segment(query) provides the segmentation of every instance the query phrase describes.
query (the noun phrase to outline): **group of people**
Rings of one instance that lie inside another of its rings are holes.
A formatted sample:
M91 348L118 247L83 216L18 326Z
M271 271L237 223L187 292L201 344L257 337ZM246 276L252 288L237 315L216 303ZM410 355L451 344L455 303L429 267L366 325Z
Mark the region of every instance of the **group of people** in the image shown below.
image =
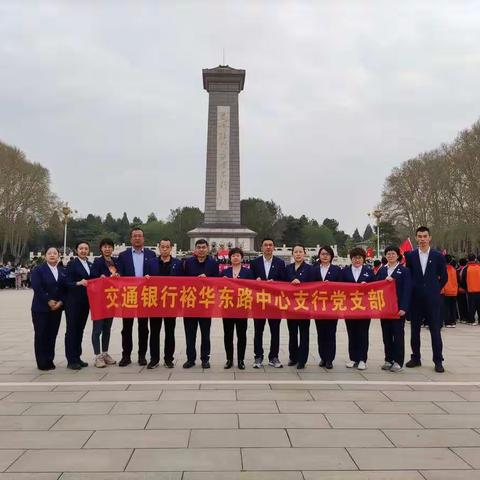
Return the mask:
M248 269L243 264L243 250L233 247L229 252L230 266L220 273L219 264L209 253L208 241L201 239L195 242L194 256L181 260L171 257L172 241L163 238L159 244L160 256L144 246L144 234L141 228L132 229L130 237L131 245L117 257L112 257L114 245L110 238L100 241L100 256L89 262L90 244L85 240L75 246L76 255L64 269L59 262L59 251L53 246L46 251L45 262L32 271L33 302L32 314L35 336L34 342L37 365L40 370L54 370L55 345L63 309L66 315L65 351L68 369L77 370L89 366L82 358L83 333L89 314L89 305L86 286L91 279L112 276L145 277L150 276L170 276L225 277L263 281L289 282L294 285L306 282L334 282L367 283L377 280L395 281L398 301L398 319L380 319L386 358L381 369L397 372L403 369L405 352L404 327L407 314L411 324L411 357L405 366L411 368L421 366L420 335L422 323L428 322L436 372L444 372L441 335L443 298L441 293L449 279L445 256L430 247L431 237L428 227L419 227L416 232L418 248L406 254L405 265L397 245L385 248L386 263L375 273L365 262L367 253L361 248L353 248L349 253L352 265L342 268L333 264L334 252L330 246L320 247L318 261L312 265L305 261L305 247L299 244L292 246L293 262L288 265L274 254L274 240L265 237L261 244L262 254L251 261ZM164 364L166 368L174 368L176 317L137 318L138 338L138 364L152 370L160 365L160 331L165 325ZM200 361L204 369L210 368L210 338L211 318L184 317L183 321L186 341L186 360L182 368L192 368L197 362L196 339L200 328ZM268 365L275 368L283 368L279 355L281 318L255 318L254 322L254 368L262 368L264 360L263 334L268 320L270 335ZM345 320L348 338L348 368L367 369L370 318ZM238 369L245 370L245 353L247 341L248 318L223 318L226 370L234 366L234 332L237 336L236 357ZM289 338L289 365L304 370L309 354L309 338L310 320L287 319ZM315 319L320 366L332 370L336 354L336 335L338 319ZM117 363L108 353L113 318L93 321L92 342L95 358L94 365L99 368ZM123 368L132 362L134 318L122 318L122 356L118 365ZM477 309L480 304L480 288L475 298ZM147 363L148 346L151 355Z
M25 265L17 265L16 267L9 264L6 265L0 264L0 289L8 288L13 289L24 289L30 287L30 277L31 269Z

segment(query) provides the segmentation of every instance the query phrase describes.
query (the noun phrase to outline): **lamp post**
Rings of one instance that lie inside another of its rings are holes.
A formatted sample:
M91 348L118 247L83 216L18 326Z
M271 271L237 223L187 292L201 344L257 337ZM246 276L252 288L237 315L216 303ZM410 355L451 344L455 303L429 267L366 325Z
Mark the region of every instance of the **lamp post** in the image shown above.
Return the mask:
M72 215L73 211L68 205L68 201L62 208L62 212L64 216L63 220L64 226L64 232L63 253L63 260L65 260L66 256L66 250L67 230L67 226L69 218Z
M368 215L371 219L371 217L375 218L376 222L377 232L377 257L381 259L380 250L380 220L383 214L383 213L380 209L376 209L373 211L368 213Z

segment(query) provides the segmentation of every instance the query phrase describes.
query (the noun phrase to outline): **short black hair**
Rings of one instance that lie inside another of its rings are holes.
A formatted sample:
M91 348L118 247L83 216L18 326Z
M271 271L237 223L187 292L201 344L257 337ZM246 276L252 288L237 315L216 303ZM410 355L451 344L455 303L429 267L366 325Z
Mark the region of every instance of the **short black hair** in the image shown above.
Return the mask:
M424 226L420 226L416 229L415 234L416 234L420 232L428 232L429 235L430 233L430 229L428 227Z
M325 245L320 248L318 254L318 256L319 258L322 251L323 250L324 250L329 254L331 258L330 260L332 261L335 255L333 250L331 246L329 245Z
M467 257L468 261L473 262L474 260L475 262L477 258L475 254L473 253L469 253Z
M103 246L107 245L112 247L113 249L114 247L114 243L112 239L110 238L102 238L99 245L100 250Z
M359 256L363 257L364 261L366 258L366 252L363 248L359 247L355 247L350 250L349 255L350 259L352 259L354 257Z
M90 245L88 241L82 240L80 241L78 241L75 246L75 249L76 251L81 244L86 244L89 248L90 250Z
M144 233L144 232L142 228L138 226L134 227L130 230L130 237L131 237L134 231L141 231L143 235Z
M292 247L291 249L292 255L294 250L297 247L299 247L303 249L304 253L306 253L306 250L304 245L299 243L295 243Z
M398 258L398 261L401 261L402 259L403 258L399 247L392 245L390 245L386 247L384 252L385 256L388 252L393 251L397 254Z
M228 255L230 259L234 254L240 254L243 260L244 254L244 253L242 249L238 247L234 247L229 250L229 254Z
M196 240L195 245L195 247L199 245L207 245L207 248L209 244L208 244L207 240L202 238L203 239L200 239Z
M161 243L163 241L167 242L167 240L170 244L171 247L173 244L172 240L169 238L163 237L165 238L161 238L159 243Z
M265 241L271 241L275 246L275 242L272 238L268 237L264 237L261 242L261 244L262 246Z
M58 248L57 247L52 245L48 245L45 249L44 254L45 256L48 251L49 250L53 248L54 249L57 251L57 255L58 254L60 253Z
M467 258L463 257L459 259L459 264L460 266L464 266L467 265L468 261Z

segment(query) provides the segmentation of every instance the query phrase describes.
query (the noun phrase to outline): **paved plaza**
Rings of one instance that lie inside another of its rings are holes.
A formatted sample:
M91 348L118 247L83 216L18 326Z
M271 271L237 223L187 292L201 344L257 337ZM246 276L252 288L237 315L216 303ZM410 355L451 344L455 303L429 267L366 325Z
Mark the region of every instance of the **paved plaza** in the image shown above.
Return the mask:
M339 325L337 363L331 372L318 367L314 324L311 328L311 351L307 368L299 373L293 368L255 370L251 367L253 326L249 325L246 370L224 370L223 332L220 320L214 320L212 332L212 369L203 372L199 366L187 371L180 367L185 359L183 325L177 321L176 369L169 370L162 367L151 371L133 364L125 368L115 366L102 369L89 367L78 372L67 370L63 350L64 319L57 344L56 371L44 373L35 369L29 291L0 291L0 473L0 480L10 479L69 480L77 479L164 480L326 480L447 480L480 479L480 434L480 327L463 326L444 330L446 374L434 374L427 330L422 331L424 366L396 374L379 370L383 361L380 322L372 322L368 370L361 372L344 368L346 334L343 322ZM120 357L120 321L115 320L111 352L118 361ZM286 322L282 322L281 360L286 363L288 358ZM84 342L84 359L93 362L89 323Z

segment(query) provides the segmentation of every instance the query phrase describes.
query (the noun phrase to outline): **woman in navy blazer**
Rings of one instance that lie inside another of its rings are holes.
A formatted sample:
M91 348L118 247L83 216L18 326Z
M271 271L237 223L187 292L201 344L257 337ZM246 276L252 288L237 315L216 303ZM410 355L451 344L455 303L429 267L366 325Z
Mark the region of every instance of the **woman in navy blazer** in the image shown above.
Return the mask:
M107 366L116 364L116 362L108 353L111 330L113 318L107 318L93 321L92 330L92 344L95 356L95 367L99 368L103 368ZM100 257L95 258L90 272L91 278L95 278L115 276L119 276L117 261L112 255L114 248L114 243L110 238L105 238L101 240L99 247L101 253ZM100 346L100 335L101 337L101 349Z
M319 366L329 369L333 369L333 364L336 354L336 335L338 319L315 319L317 334L318 350L320 361ZM321 247L318 254L319 262L314 265L312 271L312 281L337 282L341 281L341 268L331 263L334 257L334 250L328 245Z
M367 361L369 342L369 328L371 319L354 319L345 321L348 337L349 360L346 364L347 369L356 367L360 370L365 370L367 367ZM374 281L375 278L372 270L364 264L366 257L366 253L363 248L357 247L351 250L349 254L352 264L342 270L342 281L353 283L368 283Z
M292 366L297 365L297 369L304 369L308 358L309 350L309 337L310 319L303 319L299 320L291 319L287 319L287 324L289 332L289 359L288 366ZM285 273L285 280L294 285L298 285L312 280L312 266L304 261L305 255L305 247L300 244L295 244L292 249L292 254L294 262L286 266Z
M389 246L385 250L385 254L388 263L380 268L376 275L376 280L384 280L395 281L398 305L398 313L400 318L396 319L381 319L381 323L385 355L385 362L381 369L396 372L402 370L404 362L405 350L404 329L405 321L405 317L410 305L412 286L411 282L410 271L404 266L400 264L402 257L399 247Z
M227 360L224 369L230 369L233 365L233 354L234 348L233 343L234 329L236 329L237 339L237 351L238 369L243 370L246 368L244 362L246 346L247 318L223 318L224 338L224 343ZM252 271L242 266L242 262L244 255L242 249L236 247L229 250L229 257L232 267L227 268L222 272L222 276L230 278L249 279L254 279Z
M31 283L34 294L31 308L34 331L34 348L36 361L38 369L43 370L52 370L56 368L54 363L55 347L56 340L60 324L64 301L65 275L62 267L58 266L59 258L59 252L55 247L51 247L46 250L45 256L46 262L34 268L31 274Z
M66 317L65 350L68 364L67 368L74 370L78 370L84 367L89 365L81 359L83 333L89 313L89 305L86 287L88 281L91 277L91 272L92 264L87 259L90 249L88 242L82 241L77 243L75 250L78 256L69 262L66 269L67 285L67 294L65 307Z

